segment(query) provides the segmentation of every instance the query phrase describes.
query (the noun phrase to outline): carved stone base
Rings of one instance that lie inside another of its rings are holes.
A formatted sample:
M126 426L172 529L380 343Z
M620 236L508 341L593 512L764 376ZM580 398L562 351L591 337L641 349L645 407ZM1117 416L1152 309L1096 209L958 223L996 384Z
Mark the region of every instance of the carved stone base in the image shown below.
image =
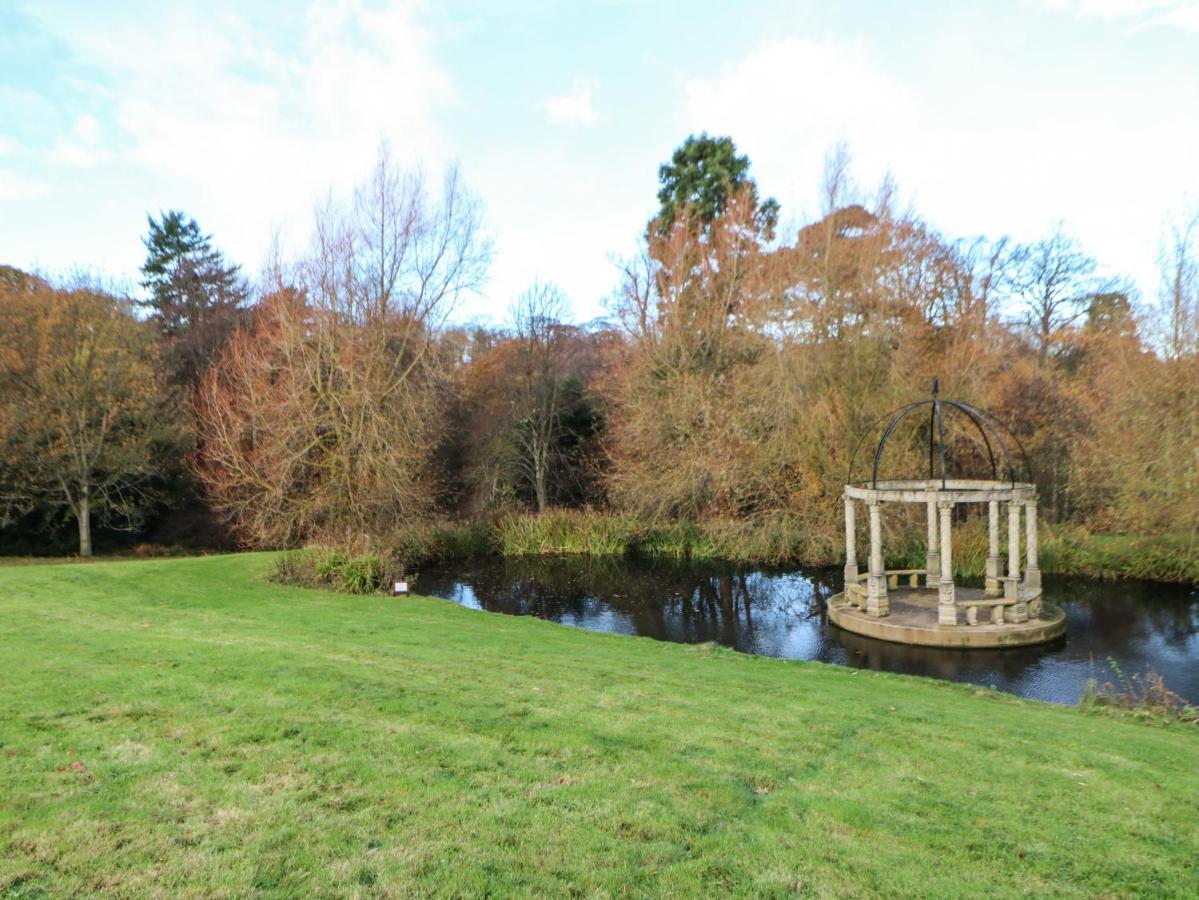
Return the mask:
M1004 587L1003 594L1006 600L1018 600L1019 588L1020 587L1018 578L1008 578L1003 583Z
M890 611L889 599L887 589L887 576L870 574L867 581L868 589L865 610L866 614L873 617L883 617L889 615Z
M1003 591L1002 582L1002 559L996 555L987 558L985 566L985 592L987 596L998 597L1002 595Z
M1028 621L1029 615L1028 604L1022 601L1013 604L1008 612L1008 621L1017 624Z
M938 602L938 625L957 626L956 591L954 581L940 581L938 588L939 593Z
M1031 588L1041 588L1041 570L1037 567L1027 567L1024 576L1024 582L1026 587Z

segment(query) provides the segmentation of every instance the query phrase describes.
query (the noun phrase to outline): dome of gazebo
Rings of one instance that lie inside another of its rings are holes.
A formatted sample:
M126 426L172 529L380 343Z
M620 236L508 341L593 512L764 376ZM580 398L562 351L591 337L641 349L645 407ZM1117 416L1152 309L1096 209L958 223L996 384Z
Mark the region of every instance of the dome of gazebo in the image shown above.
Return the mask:
M939 480L942 490L950 489L952 483L968 482L977 489L985 479L966 478L964 473L956 471L958 461L951 451L952 442L946 434L956 426L974 437L974 443L984 449L991 482L1016 487L1018 474L1012 450L1019 452L1026 476L1031 480L1028 462L1017 437L993 416L964 401L941 398L938 379L934 379L930 397L898 407L871 423L857 440L852 455L845 483L877 489L886 484L895 484L894 479L880 480L879 471L888 445L900 434L910 437L908 426L922 422L927 411L928 483ZM867 440L875 435L880 435L870 456L863 455ZM869 477L855 479L860 459L870 468L861 474ZM904 481L925 484L926 480L912 472Z

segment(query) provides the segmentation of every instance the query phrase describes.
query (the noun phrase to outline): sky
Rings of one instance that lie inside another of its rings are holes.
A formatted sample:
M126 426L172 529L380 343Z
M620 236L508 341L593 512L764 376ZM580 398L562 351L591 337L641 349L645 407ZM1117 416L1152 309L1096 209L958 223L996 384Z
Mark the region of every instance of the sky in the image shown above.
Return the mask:
M535 279L563 287L579 322L600 316L619 279L614 261L631 254L656 205L657 168L690 133L728 134L748 157L762 194L777 197L789 228L816 215L823 158L839 142L849 146L857 181L868 186L891 174L904 200L947 235L1035 240L1061 221L1110 274L1129 276L1147 302L1157 297L1156 255L1165 218L1199 201L1199 0L1061 0L854 2L559 0L317 0L287 3L0 0L0 262L55 274L81 267L136 287L147 213L182 208L251 276L260 269L275 234L287 248L303 247L316 204L364 179L383 140L396 158L434 173L453 160L482 199L496 254L485 288L462 302L456 317L502 322L513 299Z

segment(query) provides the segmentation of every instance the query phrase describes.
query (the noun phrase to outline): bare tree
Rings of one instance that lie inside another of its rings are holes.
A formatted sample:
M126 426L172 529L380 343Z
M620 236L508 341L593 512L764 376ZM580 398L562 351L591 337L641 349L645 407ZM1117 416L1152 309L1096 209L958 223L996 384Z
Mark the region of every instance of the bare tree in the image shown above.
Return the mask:
M1072 325L1087 312L1090 300L1094 295L1115 289L1115 283L1096 278L1097 262L1084 252L1076 240L1064 232L1062 224L1058 223L1050 234L1034 243L1017 246L1009 257L1007 283L1013 300L1019 307L1019 320L1033 337L1040 363L1046 362L1062 331Z
M397 168L383 146L370 177L344 205L330 199L317 213L311 250L294 270L294 279L261 305L254 327L235 338L221 363L201 387L198 407L201 448L196 464L213 497L247 542L261 545L284 544L313 536L373 533L426 514L437 501L432 459L446 426L443 413L449 365L439 328L458 298L482 283L492 248L481 227L481 206L451 167L437 196L430 196L419 170Z
M516 336L520 346L520 375L514 401L518 408L518 423L516 438L519 449L519 467L533 489L539 511L544 511L550 504L551 475L559 456L564 406L564 382L569 373L566 365L567 349L562 321L567 311L567 301L561 290L551 283L536 282L517 299L512 312Z
M963 266L969 274L972 294L981 307L981 311L984 321L988 320L995 311L996 295L1001 292L1005 264L1009 254L1010 239L1005 236L994 241L983 237L977 237L967 241L958 241L957 250Z
M1176 217L1168 223L1159 253L1159 266L1161 278L1160 295L1163 309L1167 351L1174 359L1199 348L1199 205L1193 210Z

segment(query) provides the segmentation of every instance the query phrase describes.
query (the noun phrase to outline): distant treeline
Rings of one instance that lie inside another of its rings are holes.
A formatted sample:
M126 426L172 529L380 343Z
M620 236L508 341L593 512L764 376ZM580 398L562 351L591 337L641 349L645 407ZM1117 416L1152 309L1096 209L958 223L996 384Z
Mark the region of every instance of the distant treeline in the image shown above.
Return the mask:
M585 327L567 322L567 300L553 284L535 283L513 303L511 322L499 328L446 325L455 301L483 286L492 254L479 201L453 167L435 186L381 154L372 174L353 195L319 210L310 247L293 259L279 258L251 285L191 219L177 211L150 218L142 294L131 300L88 278L51 279L0 268L0 541L7 552L91 552L93 524L102 542L264 547L385 542L400 529L443 519L490 521L530 512L576 507L662 526L681 523L788 537L757 544L758 555L832 561L841 553L840 497L854 441L883 412L926 395L936 375L944 393L988 409L1015 433L1031 465L1047 519L1064 527L1167 541L1182 554L1199 554L1199 214L1167 223L1161 254L1162 291L1153 303L1101 269L1061 226L1034 243L946 237L896 201L890 182L869 193L853 185L844 150L829 154L819 216L795 228L780 228L778 203L762 197L730 139L691 137L660 170L659 208L635 252L619 266L608 320ZM927 421L896 437L886 471L918 476L927 460ZM988 468L975 434L950 427L950 463L968 474ZM919 525L898 513L885 524L898 532Z

